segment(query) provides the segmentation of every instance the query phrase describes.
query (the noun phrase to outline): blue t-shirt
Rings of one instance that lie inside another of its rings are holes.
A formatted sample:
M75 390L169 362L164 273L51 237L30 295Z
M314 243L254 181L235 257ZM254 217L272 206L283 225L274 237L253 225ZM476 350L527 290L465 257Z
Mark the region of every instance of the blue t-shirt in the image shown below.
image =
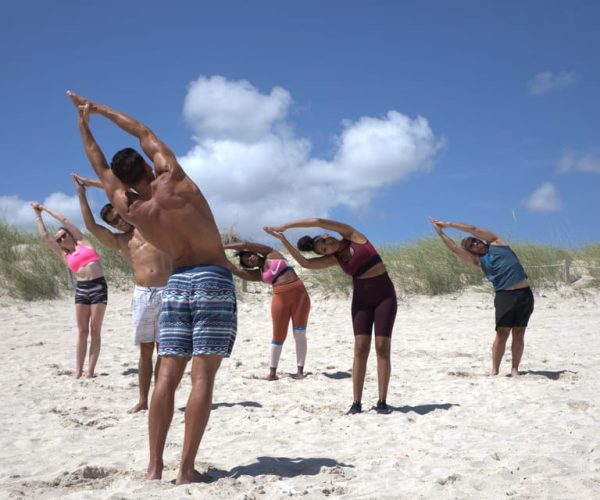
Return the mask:
M515 253L511 250L509 246L494 245L490 245L488 253L479 257L481 267L487 279L492 282L495 291L503 290L512 286L523 280L528 278Z

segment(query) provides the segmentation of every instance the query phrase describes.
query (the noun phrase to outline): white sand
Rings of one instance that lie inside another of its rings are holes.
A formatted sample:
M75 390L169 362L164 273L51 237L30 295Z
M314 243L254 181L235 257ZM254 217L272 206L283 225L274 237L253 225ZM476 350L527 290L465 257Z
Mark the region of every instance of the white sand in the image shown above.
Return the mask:
M0 311L0 374L1 388L0 496L11 498L189 498L280 498L288 496L358 498L600 498L599 340L600 294L587 292L536 292L536 309L527 333L522 378L511 379L508 352L499 377L487 378L493 332L492 294L474 291L450 297L409 297L401 300L392 346L393 371L388 402L395 410L391 415L379 415L370 409L377 399L374 351L368 369L361 416L345 416L352 399L350 372L353 345L348 299L327 299L314 296L309 331L308 378L297 382L288 375L295 371L294 342L290 334L280 364L282 379L273 383L257 379L267 374L270 337L269 294L266 286L259 294L245 294L239 302L239 333L232 358L224 361L216 383L214 409L197 458L197 467L211 478L211 483L176 487L172 482L176 475L183 434L183 411L190 386L187 374L176 396L176 409L165 453L164 481L144 481L147 458L147 412L131 415L125 412L137 401L137 351L130 341L130 292L112 292L105 322L97 379L72 380L76 331L72 298L30 304L3 299Z

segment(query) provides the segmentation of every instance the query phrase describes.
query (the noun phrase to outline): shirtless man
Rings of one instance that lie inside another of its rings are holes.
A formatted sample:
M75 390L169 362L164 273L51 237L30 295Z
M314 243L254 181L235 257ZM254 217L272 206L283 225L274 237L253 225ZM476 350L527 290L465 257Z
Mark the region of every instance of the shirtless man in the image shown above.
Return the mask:
M111 204L106 204L101 211L101 218L108 224L121 232L115 234L105 227L96 223L86 196L86 187L95 187L102 188L102 183L95 179L87 179L72 173L71 175L78 193L81 211L86 228L96 237L101 244L116 251L134 269L135 285L132 303L133 342L140 347L138 367L139 399L138 403L130 409L129 414L148 409L148 398L153 372L157 375L160 363L160 356L157 360L155 370L153 370L153 354L155 345L159 346L159 321L163 290L168 280L172 268L170 257L145 241L138 230L123 220Z
M150 452L147 479L161 479L163 469L163 452L174 409L174 393L183 375L188 358L192 356L191 379L192 386L185 412L185 429L182 455L176 483L181 484L202 481L202 476L194 467L194 460L210 414L215 376L223 358L230 355L235 340L237 323L235 290L232 277L232 266L226 257L219 232L208 203L197 186L186 174L169 148L146 126L131 117L104 105L94 103L69 91L69 96L79 111L79 127L86 154L112 204L121 216L139 230L143 238L172 258L174 269L163 294L160 328L159 355L163 357L149 411L149 444ZM128 148L115 153L109 167L88 126L89 114L100 114L139 140L141 148L154 164L154 170L136 150Z

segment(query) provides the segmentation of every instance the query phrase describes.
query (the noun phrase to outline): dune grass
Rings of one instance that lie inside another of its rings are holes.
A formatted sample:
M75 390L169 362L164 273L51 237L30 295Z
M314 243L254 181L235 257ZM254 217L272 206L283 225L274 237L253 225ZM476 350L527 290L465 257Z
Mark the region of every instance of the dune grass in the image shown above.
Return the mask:
M462 263L434 236L403 245L380 246L379 249L399 296L414 294L436 295L452 293L468 287L481 286L491 291L480 270ZM13 297L28 301L54 298L69 291L69 281L66 266L42 242L37 233L21 231L0 222L0 288ZM520 243L511 245L523 264L529 276L532 286L554 287L585 281L586 287L600 287L600 244L593 244L577 249L568 249L534 243ZM295 265L308 287L329 294L350 295L352 287L351 280L337 266L317 271L304 270ZM117 253L100 245L92 236L88 235L90 241L100 253L108 285L129 288L133 282L133 276L130 268ZM224 241L234 241L238 238L234 231L228 230L222 234Z

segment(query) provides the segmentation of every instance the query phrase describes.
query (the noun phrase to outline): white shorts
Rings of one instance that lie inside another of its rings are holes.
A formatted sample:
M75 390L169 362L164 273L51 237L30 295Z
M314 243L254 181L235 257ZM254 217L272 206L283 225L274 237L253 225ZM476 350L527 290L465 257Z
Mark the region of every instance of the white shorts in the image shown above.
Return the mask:
M162 294L165 287L143 287L135 285L132 301L132 311L133 341L136 346L142 343L153 343L159 341L159 323L162 301Z

